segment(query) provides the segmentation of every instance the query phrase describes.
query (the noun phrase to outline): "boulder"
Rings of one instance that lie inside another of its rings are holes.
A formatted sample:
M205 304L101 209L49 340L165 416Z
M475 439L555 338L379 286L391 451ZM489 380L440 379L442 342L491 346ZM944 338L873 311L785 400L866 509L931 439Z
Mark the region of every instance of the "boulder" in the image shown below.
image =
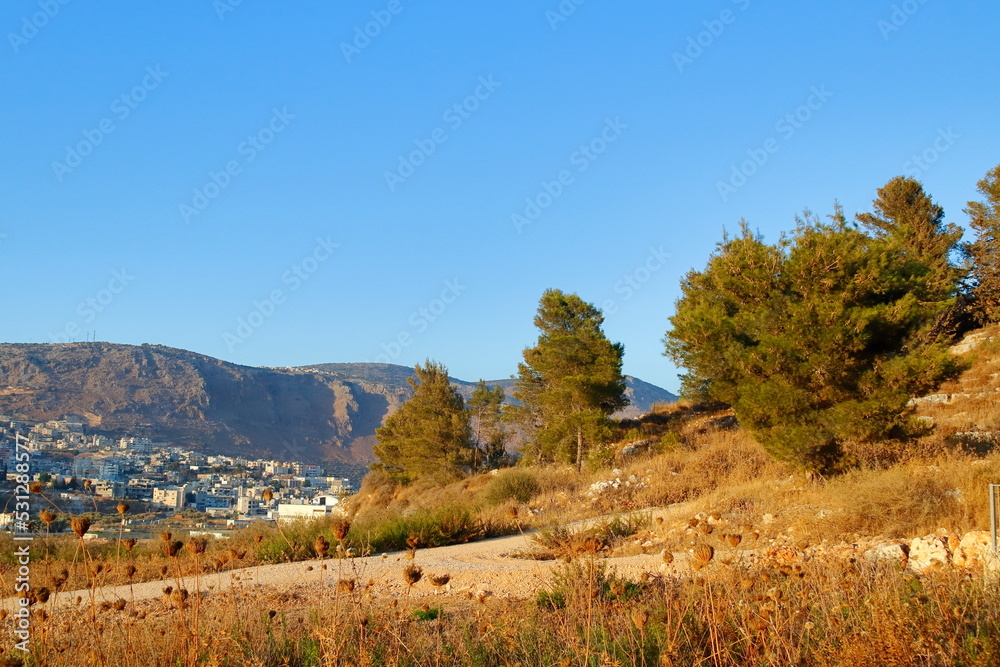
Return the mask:
M875 546L865 551L863 555L867 560L872 562L891 561L898 563L904 563L908 556L908 546L904 544L894 543Z
M909 543L908 566L910 570L920 573L936 565L942 566L949 564L950 559L947 547L947 539L931 535L921 538L915 538Z
M956 568L970 569L982 567L984 555L991 549L991 539L988 531L970 531L963 536L954 552L952 562Z

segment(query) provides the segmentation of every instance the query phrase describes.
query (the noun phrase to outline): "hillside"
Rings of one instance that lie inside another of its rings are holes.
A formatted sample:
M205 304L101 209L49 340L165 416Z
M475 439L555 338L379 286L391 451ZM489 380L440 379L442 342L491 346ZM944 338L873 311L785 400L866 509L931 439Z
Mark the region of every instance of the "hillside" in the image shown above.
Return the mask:
M411 368L386 364L323 364L299 368L258 368L237 365L184 350L155 345L132 346L98 342L66 344L0 344L0 413L38 422L71 414L81 415L90 430L112 436L143 433L205 451L325 462L345 474L361 471L372 459L375 429L409 397ZM647 411L653 402L669 402L676 398L667 391L630 377L628 390L638 403L627 412ZM456 384L468 397L475 384L455 379ZM498 381L509 390L512 380Z

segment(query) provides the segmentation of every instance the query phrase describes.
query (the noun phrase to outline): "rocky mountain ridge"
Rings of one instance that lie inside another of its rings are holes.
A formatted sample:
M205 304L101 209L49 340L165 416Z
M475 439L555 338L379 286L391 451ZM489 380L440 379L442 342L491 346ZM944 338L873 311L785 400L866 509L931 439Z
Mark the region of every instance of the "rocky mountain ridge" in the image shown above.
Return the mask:
M71 414L80 415L90 431L112 436L149 434L160 439L215 453L259 456L326 463L331 469L358 472L371 461L376 428L411 395L407 380L413 369L389 364L320 364L306 367L266 368L243 366L180 349L148 344L140 346L96 342L63 344L0 344L0 413L39 422ZM648 410L654 402L669 402L677 398L665 390L629 377L629 396L636 402L623 415L632 416ZM468 397L475 383L454 379L456 386ZM513 380L494 381L510 392Z

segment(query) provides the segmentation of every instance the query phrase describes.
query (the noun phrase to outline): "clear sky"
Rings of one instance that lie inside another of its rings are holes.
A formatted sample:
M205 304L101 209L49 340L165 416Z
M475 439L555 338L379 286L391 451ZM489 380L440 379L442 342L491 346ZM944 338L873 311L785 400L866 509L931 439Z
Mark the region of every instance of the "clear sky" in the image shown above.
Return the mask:
M625 344L625 372L676 391L678 371L662 355L662 341L683 274L703 266L725 228L734 229L742 216L772 241L806 208L826 215L838 199L851 214L868 208L877 188L899 173L919 177L953 222L965 223L963 208L986 171L1000 162L998 50L1000 3L983 0L848 0L833 3L745 0L698 2L555 0L495 3L394 0L348 2L7 0L0 9L0 111L4 138L0 158L0 254L4 311L0 339L9 342L105 341L170 345L249 365L277 366L376 360L411 365L430 356L464 380L508 377L537 334L531 322L542 291L555 286L605 308L607 335Z

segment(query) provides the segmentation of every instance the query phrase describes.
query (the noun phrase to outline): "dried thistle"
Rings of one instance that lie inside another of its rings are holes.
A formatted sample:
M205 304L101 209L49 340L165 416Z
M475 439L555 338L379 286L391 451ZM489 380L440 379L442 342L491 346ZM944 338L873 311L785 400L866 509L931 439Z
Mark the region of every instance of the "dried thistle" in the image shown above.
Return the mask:
M183 547L184 547L184 543L181 541L173 541L168 543L163 546L163 550L166 555L172 558L175 558Z
M695 546L692 553L694 560L704 565L711 561L714 556L714 549L709 545L702 543Z
M636 627L641 631L643 631L649 619L648 611L644 609L633 609L631 612L631 618Z
M703 534L707 535L712 533L714 529L712 525L706 522L707 523L700 523L698 527L699 531Z
M414 533L410 533L406 539L406 543L409 548L413 550L417 549L419 545L420 541L418 535Z
M351 523L345 519L339 519L331 525L333 537L341 542L346 538L350 530Z
M422 568L411 564L404 568L403 572L403 576L409 587L411 587L419 581L422 577Z
M187 548L192 554L197 555L203 554L205 552L207 545L207 540L203 537L194 537L189 540L187 544Z
M172 532L166 531L159 534L160 539L165 543L169 543L172 538Z
M741 543L742 539L742 535L736 534L731 534L726 536L726 540L730 546L735 548Z
M117 512L123 517L128 513L130 509L130 504L123 502L119 502L116 507Z
M29 492L39 494L43 491L43 484L39 481L33 481L29 483Z
M122 541L123 546L125 547L128 552L131 552L137 544L137 538L127 538Z
M337 589L339 592L350 593L354 591L356 583L356 579L342 579L337 581Z
M432 585L439 588L444 586L448 584L450 580L450 574L446 574L440 575L433 575L429 578Z
M270 503L273 498L273 489L268 488L263 491L262 497L265 503Z
M132 579L137 572L137 568L133 565L126 566L126 575L128 579Z
M78 537L82 539L89 529L92 524L88 516L76 516L71 518L71 529Z
M47 527L51 527L51 524L57 519L57 514L52 510L48 508L43 508L39 513L39 518Z
M326 557L329 550L330 545L327 539L322 535L317 535L313 547L316 553L321 559Z

